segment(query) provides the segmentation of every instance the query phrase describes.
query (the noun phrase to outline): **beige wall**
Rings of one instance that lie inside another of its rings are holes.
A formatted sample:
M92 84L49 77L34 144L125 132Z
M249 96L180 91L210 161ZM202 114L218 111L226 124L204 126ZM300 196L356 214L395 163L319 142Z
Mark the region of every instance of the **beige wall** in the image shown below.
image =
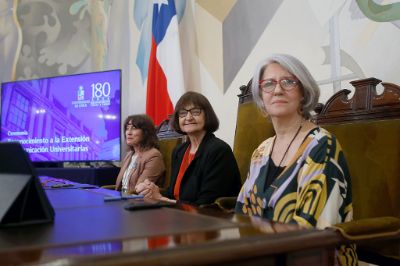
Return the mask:
M383 80L400 84L400 67L398 63L400 59L400 23L384 22L374 22L364 16L354 1L325 1L303 1L289 0L283 1L271 16L271 20L262 30L252 48L248 51L245 59L238 67L237 75L231 80L224 80L224 61L235 63L235 58L226 59L220 50L226 46L229 39L230 26L235 24L229 16L233 12L235 1L187 1L186 11L181 23L181 27L189 27L192 31L196 31L195 47L192 51L190 66L197 69L188 77L187 89L199 91L206 95L214 107L221 121L220 129L215 134L232 145L236 123L236 113L238 101L239 87L248 82L258 61L272 53L289 53L301 59L310 70L316 80L326 84L321 86L321 102L325 102L334 92L333 84L329 82L335 70L337 75L343 77L343 81L338 83L340 87L351 89L348 81L356 79L373 76ZM255 25L247 25L249 30L256 30L258 23L257 18L249 18L248 22ZM337 56L340 61L339 66L333 67L329 58ZM185 36L185 32L181 32L182 48L188 40ZM256 1L244 1L240 4L253 5L257 5ZM236 38L242 38L243 32L238 29ZM227 11L222 13L221 9L226 7ZM185 16L192 16L187 21ZM195 79L192 75L198 75Z
M186 89L201 92L209 98L221 121L220 129L215 134L232 145L236 123L237 96L240 86L248 82L258 61L272 53L289 53L302 60L322 86L321 103L334 93L334 86L330 80L335 76L340 79L338 88L349 88L348 80L374 76L385 81L400 84L400 20L384 22L375 22L365 16L354 0L310 0L306 1L290 0L281 1L275 0L231 0L227 1L187 0L184 14L180 23L182 50ZM138 3L146 4L151 2L146 0L105 1L103 6L88 5L78 11L78 15L72 15L70 7L74 2L47 0L40 1L47 8L34 8L37 3L26 0L6 0L0 7L0 62L17 62L13 65L7 64L1 70L0 81L87 72L102 69L122 68L123 72L123 118L129 114L145 112L146 80L142 80L141 73L136 63L138 45L144 28L133 21ZM17 16L21 28L15 23L11 7L18 2ZM95 39L91 33L97 30L103 31L105 38ZM53 17L56 24L49 24L41 17ZM141 14L142 22L152 17L147 13ZM10 42L21 45L10 46ZM40 42L39 36L47 42ZM40 51L48 51L43 56Z

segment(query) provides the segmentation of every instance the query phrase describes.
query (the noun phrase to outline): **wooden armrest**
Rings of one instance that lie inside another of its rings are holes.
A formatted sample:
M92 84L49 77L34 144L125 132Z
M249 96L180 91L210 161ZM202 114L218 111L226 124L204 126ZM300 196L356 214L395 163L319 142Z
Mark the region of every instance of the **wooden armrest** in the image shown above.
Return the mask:
M109 189L114 190L115 190L116 185L103 185L105 186L101 186L101 188Z
M400 218L394 217L374 217L376 218L371 218L356 220L348 222L337 224L330 227L341 233L343 237L349 240L367 240L376 239L393 238L400 237Z
M236 203L236 197L220 197L215 200L215 204L222 210L226 212L234 212L234 210Z

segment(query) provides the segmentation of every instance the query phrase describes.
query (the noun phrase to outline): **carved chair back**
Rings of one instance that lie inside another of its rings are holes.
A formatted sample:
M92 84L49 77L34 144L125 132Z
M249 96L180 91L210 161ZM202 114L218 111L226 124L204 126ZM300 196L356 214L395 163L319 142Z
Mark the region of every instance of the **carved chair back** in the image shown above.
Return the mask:
M350 90L343 90L333 95L325 104L318 107L319 113L313 119L315 123L325 128L335 135L341 144L348 163L352 179L354 214L354 219L388 216L400 217L400 87L390 83L382 83L384 90L378 95L376 87L381 81L375 78L370 78L351 82L355 89L353 96L349 98ZM234 152L241 172L242 182L246 178L252 153L257 146L265 139L274 135L274 131L271 122L258 111L251 94L251 83L240 88L237 122L234 143Z

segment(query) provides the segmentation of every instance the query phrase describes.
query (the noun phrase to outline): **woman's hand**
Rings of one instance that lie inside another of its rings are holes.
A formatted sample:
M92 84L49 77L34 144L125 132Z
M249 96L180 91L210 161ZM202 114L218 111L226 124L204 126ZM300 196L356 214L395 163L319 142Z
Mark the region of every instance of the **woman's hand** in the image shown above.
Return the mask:
M152 182L147 179L145 181L141 183L136 185L135 189L137 193L144 196L145 198L160 201L162 197L162 195L160 194L160 190L159 187Z

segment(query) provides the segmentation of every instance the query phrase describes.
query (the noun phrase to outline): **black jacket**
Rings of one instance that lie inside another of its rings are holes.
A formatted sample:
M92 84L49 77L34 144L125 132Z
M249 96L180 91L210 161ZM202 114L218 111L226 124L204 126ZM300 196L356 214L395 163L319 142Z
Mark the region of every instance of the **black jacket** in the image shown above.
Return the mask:
M195 155L195 157L187 169L182 179L180 190L180 201L200 205L213 203L218 197L237 196L241 187L240 173L237 164L230 146L210 133L205 135ZM190 143L189 141L175 148L172 155L171 182L166 194L167 197L174 198L173 193L174 188L184 154Z

